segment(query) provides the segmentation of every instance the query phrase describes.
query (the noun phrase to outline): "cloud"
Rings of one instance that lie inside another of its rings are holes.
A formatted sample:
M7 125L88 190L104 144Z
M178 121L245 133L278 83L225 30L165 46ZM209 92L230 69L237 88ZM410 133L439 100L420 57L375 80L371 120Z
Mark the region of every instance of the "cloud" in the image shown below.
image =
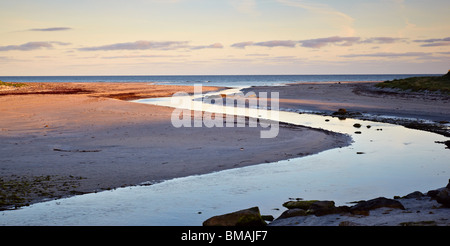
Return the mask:
M254 43L253 45L257 46L272 47L288 47L292 48L296 46L297 42L296 41L288 40L271 40L273 41L269 41Z
M359 42L361 39L360 37L345 37L333 36L335 37L321 38L315 39L303 40L299 41L302 47L313 48L321 48L328 45L333 44L334 44L342 46L350 46L354 44Z
M246 46L250 46L254 44L255 43L251 41L247 41L245 42L241 42L232 44L231 47L239 48L243 48L242 49L246 47Z
M381 53L362 54L356 54L342 55L341 57L351 58L360 57L387 57L391 58L404 57L420 57L432 55L430 53L420 52L413 52L397 53L383 52L379 52Z
M231 47L244 49L248 46L254 46L277 47L286 47L293 48L299 45L306 48L321 48L329 45L348 46L352 46L356 44L368 43L383 44L389 44L397 42L402 42L408 39L403 38L387 37L376 37L368 38L364 39L360 37L348 37L332 36L334 37L319 38L315 39L301 40L296 41L290 40L276 40L261 42L256 42L250 41L235 43L231 45Z
M202 49L211 49L209 48L216 49L220 49L224 47L221 43L214 43L214 44L203 46L193 46L189 48L193 50Z
M77 50L84 51L99 51L122 50L146 50L150 49L157 50L173 50L187 47L188 41L167 41L163 42L143 41L137 41L135 42L119 43L107 45L80 48Z
M374 38L370 38L363 40L365 41L361 41L361 43L367 43L384 44L389 44L401 41L405 41L407 39L405 38L384 37L372 37Z
M418 40L414 40L414 42L423 42L428 43L439 42L446 41L450 41L450 37L446 37L448 38L436 39L432 39Z
M141 41L122 43L119 43L107 45L80 48L77 50L84 51L100 51L123 50L175 50L185 48L195 50L199 49L216 48L223 48L223 45L219 43L215 43L210 45L198 46L191 46L188 41L162 41L164 42L146 41L143 40Z
M61 45L70 45L70 43L61 42L55 41L52 41L48 42L29 42L24 44L18 45L12 45L4 46L0 46L0 51L10 51L14 50L27 51L35 50L43 48L53 48L54 46L53 47L54 44Z
M182 55L126 55L122 56L110 56L100 57L103 59L118 59L141 58L175 58L188 57L190 56Z
M50 28L37 28L27 30L29 31L40 31L45 32L62 31L71 30L74 28L66 27L54 27Z
M420 43L424 43L426 44L422 44L421 47L429 47L446 46L450 46L450 37L446 37L448 38L434 39L416 40L413 41L415 42Z

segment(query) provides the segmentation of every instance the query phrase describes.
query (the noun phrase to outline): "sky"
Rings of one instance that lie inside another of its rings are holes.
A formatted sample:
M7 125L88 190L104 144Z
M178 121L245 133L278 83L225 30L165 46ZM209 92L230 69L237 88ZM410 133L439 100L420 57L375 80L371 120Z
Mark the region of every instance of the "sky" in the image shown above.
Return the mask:
M0 76L101 75L217 75L262 74L444 74L450 69L450 0L348 0L344 1L306 0L75 0L0 0Z

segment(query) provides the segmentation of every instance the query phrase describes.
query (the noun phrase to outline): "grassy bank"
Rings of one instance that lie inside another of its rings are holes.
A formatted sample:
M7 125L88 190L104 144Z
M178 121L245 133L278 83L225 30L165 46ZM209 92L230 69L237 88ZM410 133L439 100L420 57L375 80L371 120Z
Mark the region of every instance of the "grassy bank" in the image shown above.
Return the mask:
M403 90L420 91L431 91L435 92L439 91L444 94L450 94L450 70L446 75L440 76L416 77L407 78L403 79L397 79L390 81L386 81L375 85L380 88L394 88Z
M9 87L19 87L26 86L26 84L22 83L16 83L4 82L0 80L0 87L4 86Z

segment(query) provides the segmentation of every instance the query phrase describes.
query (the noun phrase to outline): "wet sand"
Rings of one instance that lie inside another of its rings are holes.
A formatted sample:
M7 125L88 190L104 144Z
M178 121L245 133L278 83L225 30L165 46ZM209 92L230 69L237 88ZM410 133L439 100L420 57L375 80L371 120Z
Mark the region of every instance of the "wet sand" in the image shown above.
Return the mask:
M306 111L332 113L337 111L342 108L350 112L357 112L365 114L380 115L436 121L450 121L450 96L431 93L421 93L403 92L394 90L380 89L373 86L380 82L326 82L290 84L286 86L262 87L254 87L243 90L244 92L251 91L258 93L261 91L275 91L280 93L280 109L298 109Z
M278 137L271 139L260 139L261 128L240 127L222 128L174 128L171 123L172 108L140 104L128 101L134 99L167 96L180 91L192 93L194 87L158 85L150 85L146 83L29 83L30 86L17 88L0 88L0 177L3 184L29 185L19 193L18 205L62 197L120 187L161 181L174 178L207 173L250 165L287 159L308 154L313 154L332 148L349 145L349 136L309 128L281 125ZM222 88L210 87L203 87L203 92L214 91ZM1 190L8 195L18 191ZM3 204L1 208L8 208L9 204Z

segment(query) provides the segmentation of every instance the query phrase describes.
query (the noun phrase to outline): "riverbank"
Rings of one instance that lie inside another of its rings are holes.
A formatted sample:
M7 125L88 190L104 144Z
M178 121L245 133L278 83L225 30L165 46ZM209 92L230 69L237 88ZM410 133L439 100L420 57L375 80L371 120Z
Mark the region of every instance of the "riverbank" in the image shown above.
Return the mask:
M263 87L253 87L242 90L245 94L250 91L257 93L274 91L280 93L280 110L327 115L342 118L351 118L389 123L393 124L402 125L409 128L434 132L449 137L450 133L449 125L450 121L450 96L444 94L429 92L408 92L392 89L377 88L375 85L381 82L374 81L372 82L328 82L312 83L308 82L295 84L289 84L285 86Z
M25 83L25 86L0 89L0 110L2 117L0 124L0 155L1 209L7 209L47 200L127 186L150 184L173 178L210 173L216 171L293 158L301 155L318 153L328 149L346 146L350 143L350 138L345 135L303 127L281 124L278 136L272 139L260 139L261 127L191 128L174 128L171 123L172 108L141 104L127 101L140 98L165 97L181 91L192 93L193 87L184 86L154 85L146 83ZM215 87L203 87L203 92L216 91L223 88Z

